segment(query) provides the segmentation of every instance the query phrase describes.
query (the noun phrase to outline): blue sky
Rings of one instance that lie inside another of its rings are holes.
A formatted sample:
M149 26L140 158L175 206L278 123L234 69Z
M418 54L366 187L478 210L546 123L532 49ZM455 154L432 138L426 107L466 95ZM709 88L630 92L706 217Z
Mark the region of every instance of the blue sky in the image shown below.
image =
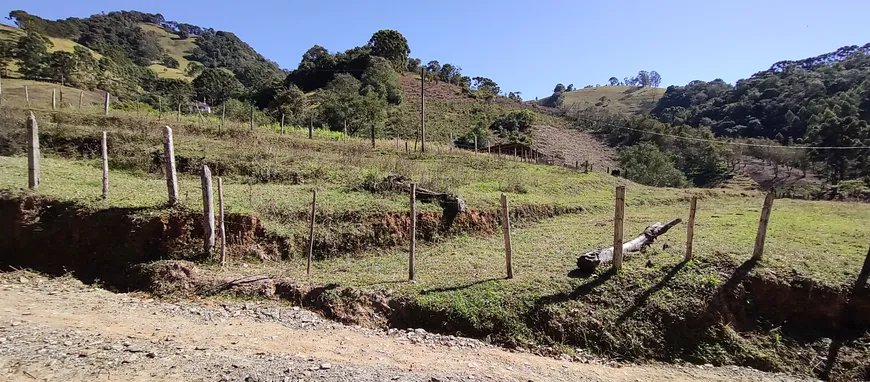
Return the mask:
M459 65L465 75L492 77L504 91L521 91L525 99L548 96L556 83L583 85L605 84L611 75L621 79L642 69L659 71L663 86L717 78L732 82L766 68L778 60L807 58L847 45L862 45L870 41L867 17L870 13L870 0L811 0L581 1L459 1L445 0L430 2L390 1L216 1L199 2L159 0L141 1L113 0L6 0L4 13L18 8L47 19L86 16L104 11L131 10L162 14L167 19L233 32L266 57L279 63L282 68L295 68L305 50L317 43L335 52L366 43L372 33L380 29L397 29L408 39L414 57Z

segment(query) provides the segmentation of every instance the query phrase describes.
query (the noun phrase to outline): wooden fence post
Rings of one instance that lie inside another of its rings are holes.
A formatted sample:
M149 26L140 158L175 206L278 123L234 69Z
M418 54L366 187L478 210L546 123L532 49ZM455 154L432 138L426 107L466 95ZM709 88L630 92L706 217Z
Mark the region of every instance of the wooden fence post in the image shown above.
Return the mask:
M27 107L30 108L30 103L28 86L26 84L24 87L24 90L26 102Z
M421 111L420 117L421 123L420 137L421 147L421 153L425 153L425 108L424 101L425 97L424 94L425 72L426 68L421 68L421 99L420 103Z
M410 154L409 144L408 141L405 141L405 150L407 155L411 155Z
M775 190L771 190L766 196L764 202L758 227L758 229L752 258L757 260L761 259L763 255L767 229L769 221L769 217L775 196Z
M285 118L285 114L283 113L281 114L280 129L280 134L283 135L285 131L284 126Z
M108 154L107 149L107 132L103 130L102 135L101 147L102 157L102 199L106 201L108 196L109 182Z
M870 276L870 251L869 249L866 256L861 270L854 286L854 290L859 290L864 287L867 283L868 279Z
M310 220L309 237L309 242L307 256L307 265L306 274L310 275L311 264L313 255L314 239L315 220L316 212L316 200L317 194L316 189L312 191L312 199Z
M411 182L410 201L410 216L411 222L410 226L409 263L409 281L414 281L415 277L415 255L416 233L417 218L416 213L416 184Z
M225 225L224 204L222 188L222 178L217 176L218 201L219 215L220 245L221 243L220 255L220 259L221 267L224 267L226 264L226 238Z
M105 99L105 103L104 107L105 111L105 115L108 116L109 114L110 95L110 93L108 92L106 92Z
M313 117L310 116L309 121L308 139L313 139Z
M221 133L225 122L225 104L222 104L222 110L220 122L219 127L219 133Z
M476 133L474 136L474 147L475 157L479 156L478 155L478 141Z
M178 203L178 194L176 168L174 154L174 148L173 143L172 130L169 126L165 126L164 131L164 155L166 176L168 195L168 202L171 207Z
M55 111L56 109L56 90L54 87L52 90L52 111Z
M210 256L215 243L215 220L212 181L212 175L208 165L202 165L201 173L201 177L203 201L203 218L204 240L204 244L203 248L205 253Z
M250 128L252 132L254 129L254 105L251 105L250 114Z
M81 109L83 105L83 100L84 90L80 91L80 94L78 108Z
M688 261L692 259L693 255L693 244L694 228L697 205L697 196L692 196L690 203L690 211L687 229L686 250L685 254L684 261Z
M501 193L501 200L504 240L505 244L506 274L507 279L513 279L512 254L511 226L509 210L507 197L505 193Z
M181 108L181 104L180 102L177 106L177 113L176 117L177 122L180 122Z
M371 127L371 141L372 149L375 149L376 143L375 128L375 124L372 124Z
M395 150L398 155L399 153L400 148L399 145L399 137L398 132L396 132L395 139Z
M623 231L625 200L625 186L617 186L616 191L616 198L614 222L613 254L613 266L616 270L620 270L622 268L623 258Z
M34 114L31 111L27 121L28 156L28 187L32 190L37 190L40 182L40 152L38 128L38 124Z

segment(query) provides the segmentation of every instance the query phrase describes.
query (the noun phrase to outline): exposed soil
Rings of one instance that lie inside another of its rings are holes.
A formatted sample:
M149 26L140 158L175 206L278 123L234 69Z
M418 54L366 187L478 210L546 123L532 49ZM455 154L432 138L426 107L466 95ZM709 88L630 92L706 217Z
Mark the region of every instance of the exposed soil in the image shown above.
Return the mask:
M48 279L21 272L0 275L0 379L15 381L48 380L117 380L121 381L180 380L211 381L215 380L276 381L305 380L416 381L528 380L577 381L724 381L728 380L793 381L797 378L736 367L603 365L592 358L574 362L511 352L462 338L433 335L421 330L387 332L331 323L302 310L272 303L260 304L222 304L211 300L170 302L151 299L141 294L116 294L83 285L72 279Z
M616 168L614 162L615 151L602 143L588 133L573 129L556 128L544 125L539 125L534 128L532 135L534 140L532 145L534 149L549 157L553 158L553 165L573 167L577 165L582 166L587 159L592 167L592 171L604 171L608 168Z

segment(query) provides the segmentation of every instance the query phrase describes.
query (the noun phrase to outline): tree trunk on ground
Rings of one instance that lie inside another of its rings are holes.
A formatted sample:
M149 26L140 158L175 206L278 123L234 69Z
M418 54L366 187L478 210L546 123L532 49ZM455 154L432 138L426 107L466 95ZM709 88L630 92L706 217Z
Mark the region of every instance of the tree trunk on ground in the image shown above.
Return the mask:
M639 252L655 242L658 237L663 235L671 228L682 222L682 219L676 219L666 224L658 222L646 228L639 236L632 240L623 244L623 254L627 255ZM596 250L583 254L577 258L577 268L582 271L592 273L599 265L613 262L613 247L608 248Z

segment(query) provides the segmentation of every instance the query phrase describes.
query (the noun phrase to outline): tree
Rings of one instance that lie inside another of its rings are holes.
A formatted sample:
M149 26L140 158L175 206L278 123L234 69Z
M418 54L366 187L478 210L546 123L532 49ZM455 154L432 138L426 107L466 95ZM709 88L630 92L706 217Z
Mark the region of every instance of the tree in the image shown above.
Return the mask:
M164 55L162 59L162 64L168 68L171 68L175 69L179 68L180 64L178 60L173 57L169 55Z
M72 73L75 69L75 57L73 53L62 51L56 51L48 55L48 69L47 73L51 79L58 81L65 82L72 76Z
M493 98L500 93L500 89L497 83L490 79L485 77L478 76L472 79L471 90L473 95L478 98L489 100Z
M15 56L14 53L15 49L13 44L9 41L5 40L0 40L0 75L3 75L4 77L8 76L6 72L8 65L13 62Z
M154 92L161 97L158 107L161 106L167 110L174 110L180 104L185 104L189 102L195 93L193 87L190 82L180 79L162 78L155 81Z
M28 32L18 39L15 51L15 56L19 61L19 71L25 78L32 79L39 79L44 75L48 65L48 47L51 46L51 42L38 33L32 32Z
M644 70L640 70L642 71L639 71L637 77L634 78L636 78L636 82L642 87L649 86L650 84L650 73Z
M407 67L408 57L411 51L405 38L402 34L394 30L381 30L373 34L367 45L371 47L371 55L382 57L388 60L392 65L395 70L400 71Z
M431 60L433 61L428 62L426 66L426 70L429 72L435 73L439 73L441 69L441 67L440 63L436 60Z
M642 184L658 187L688 187L690 184L683 173L675 167L675 163L672 157L658 148L654 145L650 143L645 142L622 149L619 153L619 162L622 169L626 172L629 179Z
M565 96L563 92L555 92L550 96L543 100L542 104L548 107L559 108L563 106ZM592 87L591 85L588 85L587 88Z
M650 86L654 87L658 87L660 85L661 81L661 77L659 73L655 71L651 71L649 74L649 82Z
M443 82L451 83L456 84L461 77L461 69L452 65L453 64L445 63L441 68L438 74L438 79Z
M294 85L291 85L288 89L283 89L275 98L269 106L269 109L274 117L279 119L282 113L289 121L295 120L298 122L304 113L306 105L306 98L304 92Z
M567 92L570 92L575 90L574 86L573 84L569 84L566 89Z
M242 84L230 73L223 69L207 68L191 82L196 95L197 99L205 99L207 103L214 104L220 104L231 98L239 97L244 90Z
M349 74L342 73L335 76L334 80L327 85L326 89L318 94L320 118L333 130L342 131L346 122L349 134L353 134L362 128L382 122L386 117L388 106L387 102L378 96L376 92L370 91L364 95L360 95L360 89L364 84Z
M418 58L409 58L408 62L407 69L408 72L417 73L420 71L421 64L421 60Z
M203 71L204 70L204 66L198 62L192 61L190 61L185 69L185 74L189 77L196 77L200 75Z
M365 95L369 92L373 92L380 98L385 100L390 104L396 105L401 104L403 97L403 90L399 80L399 74L391 67L390 62L383 58L375 56L371 58L369 66L362 75L362 89L361 94Z
M619 82L619 80L615 77L610 77L610 79L608 80L611 86L616 86Z
M555 93L563 92L567 89L566 88L562 83L558 83L555 87L553 91Z

